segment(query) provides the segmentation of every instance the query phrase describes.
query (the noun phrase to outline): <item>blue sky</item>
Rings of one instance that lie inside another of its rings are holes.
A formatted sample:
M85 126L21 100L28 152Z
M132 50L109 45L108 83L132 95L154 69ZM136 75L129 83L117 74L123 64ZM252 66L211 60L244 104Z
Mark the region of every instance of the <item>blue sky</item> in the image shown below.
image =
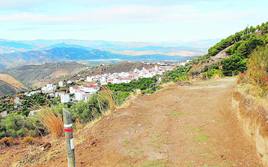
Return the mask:
M211 39L222 38L242 29L249 25L256 25L268 21L268 14L267 12L268 0L168 0L0 0L0 39L24 40L41 39L71 39L94 40L128 41L151 42L176 41L189 41Z

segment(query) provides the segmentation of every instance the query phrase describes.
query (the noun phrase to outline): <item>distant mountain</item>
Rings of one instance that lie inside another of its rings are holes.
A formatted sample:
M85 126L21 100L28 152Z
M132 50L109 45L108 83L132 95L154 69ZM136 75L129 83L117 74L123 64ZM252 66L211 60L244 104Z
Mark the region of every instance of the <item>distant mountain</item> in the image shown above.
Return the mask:
M143 61L147 60L158 61L168 60L169 61L183 61L189 59L189 57L183 56L169 56L157 54L155 55L150 55L132 56L117 54L106 51L81 47L56 47L50 49L44 50L38 51L40 50L33 51L21 52L17 52L5 54L0 55L0 63L2 67L15 67L20 65L24 65L39 64L55 62L70 61L94 61L99 60L97 61L108 60L118 60Z

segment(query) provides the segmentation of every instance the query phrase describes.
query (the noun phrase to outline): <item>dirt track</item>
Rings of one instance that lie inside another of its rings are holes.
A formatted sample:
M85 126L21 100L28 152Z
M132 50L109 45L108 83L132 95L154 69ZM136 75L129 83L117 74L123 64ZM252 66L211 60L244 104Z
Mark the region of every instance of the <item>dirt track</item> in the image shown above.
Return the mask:
M236 82L232 79L224 79L217 81L198 82L191 86L173 86L152 95L140 97L133 101L128 108L120 109L105 117L91 128L82 133L83 139L76 147L77 166L82 167L167 167L229 167L233 166L246 167L256 167L261 166L260 161L256 155L255 148L242 133L231 110L231 95L233 87ZM49 161L36 166L63 167L67 166L64 152L60 152Z

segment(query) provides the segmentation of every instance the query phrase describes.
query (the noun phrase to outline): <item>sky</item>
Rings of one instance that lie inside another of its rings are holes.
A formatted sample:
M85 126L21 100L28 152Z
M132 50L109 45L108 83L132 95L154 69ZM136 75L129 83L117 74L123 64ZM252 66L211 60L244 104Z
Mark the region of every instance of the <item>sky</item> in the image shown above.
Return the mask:
M192 41L222 38L241 30L250 25L256 25L268 21L268 14L267 10L268 0L0 0L0 39L21 40L46 39L66 39L89 40L124 41L149 42L182 41Z

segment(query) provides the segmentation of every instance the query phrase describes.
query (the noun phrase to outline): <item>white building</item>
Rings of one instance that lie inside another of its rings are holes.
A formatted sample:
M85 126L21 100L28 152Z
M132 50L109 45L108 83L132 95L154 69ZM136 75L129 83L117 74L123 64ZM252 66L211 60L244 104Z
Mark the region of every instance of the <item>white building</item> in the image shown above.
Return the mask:
M50 93L54 93L56 89L56 85L51 84L47 84L46 86L41 88L42 93L49 94Z
M33 91L24 93L24 95L29 97L36 94L41 93L41 90L35 90L37 91Z
M75 102L76 101L80 101L84 100L84 92L78 92L74 93Z
M66 103L70 102L70 95L68 94L61 94L60 97L61 103Z
M15 97L14 100L14 108L17 108L22 105L21 101L19 97Z
M68 86L69 85L73 83L73 81L69 80L67 82Z
M86 82L92 82L93 81L93 77L89 76L86 77Z
M64 87L64 82L63 81L59 81L58 84L59 87Z

